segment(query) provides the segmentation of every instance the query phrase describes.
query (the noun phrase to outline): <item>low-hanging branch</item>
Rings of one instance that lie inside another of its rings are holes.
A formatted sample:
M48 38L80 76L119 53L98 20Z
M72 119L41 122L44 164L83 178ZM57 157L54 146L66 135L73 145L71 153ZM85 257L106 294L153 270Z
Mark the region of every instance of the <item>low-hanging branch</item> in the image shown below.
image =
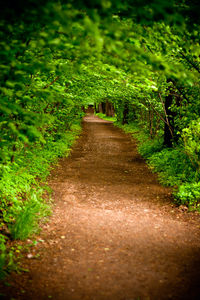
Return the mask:
M59 76L58 76L48 84L47 84L42 88L45 89L47 88L56 82L59 78Z
M192 60L191 62L191 58L190 60L183 52L180 52L181 56L196 70L197 70L199 74L200 73L200 69Z

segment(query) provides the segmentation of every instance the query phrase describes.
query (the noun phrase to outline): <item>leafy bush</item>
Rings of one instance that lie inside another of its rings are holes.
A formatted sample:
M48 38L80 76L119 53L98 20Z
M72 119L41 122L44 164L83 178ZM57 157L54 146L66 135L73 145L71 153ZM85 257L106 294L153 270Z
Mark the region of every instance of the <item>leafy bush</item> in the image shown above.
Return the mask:
M137 123L131 123L122 125L120 122L116 122L115 125L120 128L127 133L132 133L134 137L138 139L141 138L142 138L142 134L144 134L144 133L142 130L141 132ZM146 139L146 134L145 137Z
M5 276L4 265L5 267L6 261L6 237L2 234L0 234L0 279L4 278Z
M194 180L195 174L195 169L192 165L186 154L184 153L184 149L178 147L173 149L166 148L159 152L152 154L148 159L149 164L153 169L155 172L159 172L159 177L162 183L171 186L176 186L184 182L191 182Z
M184 143L184 147L185 151L194 167L196 168L197 172L197 176L198 176L200 169L200 118L196 120L191 122L188 128L183 129L183 133L182 136Z
M174 193L175 197L176 200L178 204L183 204L189 206L189 208L196 209L200 211L200 182L196 182L194 183L190 183L179 186L178 190Z
M25 239L32 234L38 231L38 220L50 214L50 209L47 203L45 203L43 198L42 197L43 191L42 189L35 191L31 188L27 193L27 199L16 218L16 221L12 224L8 226L10 230L11 236L14 239L18 239L23 240Z
M153 140L148 138L143 143L141 139L140 138L140 143L138 147L139 152L143 157L147 159L151 157L152 155L161 151L162 151L163 147L163 140L158 138L157 138Z
M116 121L116 117L106 116L105 114L101 113L96 113L97 116L102 119L114 122Z

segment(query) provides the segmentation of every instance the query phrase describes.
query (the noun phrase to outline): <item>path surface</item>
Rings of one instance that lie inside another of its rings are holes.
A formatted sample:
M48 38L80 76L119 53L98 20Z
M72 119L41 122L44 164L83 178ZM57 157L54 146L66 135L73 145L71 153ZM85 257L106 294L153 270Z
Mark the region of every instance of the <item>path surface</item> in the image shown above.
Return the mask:
M200 299L200 250L199 215L192 213L183 212L171 204L170 189L159 186L156 176L152 174L136 151L135 142L109 122L103 121L89 114L84 121L82 135L76 144L69 158L60 160L60 165L51 173L50 184L54 192L55 204L54 213L49 223L45 225L38 240L42 240L35 247L31 254L40 254L39 258L25 258L23 262L25 268L29 268L30 272L22 275L13 275L12 280L13 286L8 289L11 297L15 299L96 300L119 300Z

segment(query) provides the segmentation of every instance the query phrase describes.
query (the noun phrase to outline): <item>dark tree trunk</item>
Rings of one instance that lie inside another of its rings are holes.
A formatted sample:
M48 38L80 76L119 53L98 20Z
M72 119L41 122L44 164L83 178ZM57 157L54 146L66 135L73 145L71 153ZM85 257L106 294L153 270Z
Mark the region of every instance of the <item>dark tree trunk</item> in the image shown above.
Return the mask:
M153 116L154 118L153 114L153 110L152 112L151 107L149 107L149 112L148 119L149 123L148 121L149 125L148 123L149 127L150 138L151 137L152 139L153 135Z
M123 125L128 123L128 118L129 108L127 103L125 102L123 113L123 118L122 123Z
M11 159L11 163L13 163L15 158L15 156L14 151L15 153L17 149L15 143L12 147L13 155L12 153Z
M99 105L95 103L95 112L98 113L99 113Z
M98 106L98 111L99 113L103 113L102 104L101 102Z
M110 111L109 113L110 107L110 105L108 101L106 99L106 107L105 108L106 112L106 116L111 116L109 115Z
M104 102L101 103L102 107L102 113L105 114L106 112L106 103Z
M172 104L173 98L173 97L170 93L165 99L165 111L167 116L166 117L166 122L164 128L164 145L166 145L168 147L172 147L174 126L174 117L172 112L170 108Z
M112 104L107 101L106 102L106 109L105 107L106 111L106 115L110 117L113 117L114 115L114 108Z
M111 104L110 111L110 116L114 117L115 116L115 112L113 104Z
M89 105L86 112L90 114L94 114L94 106L93 105Z
M84 105L83 107L82 105L81 109L85 114L86 111Z

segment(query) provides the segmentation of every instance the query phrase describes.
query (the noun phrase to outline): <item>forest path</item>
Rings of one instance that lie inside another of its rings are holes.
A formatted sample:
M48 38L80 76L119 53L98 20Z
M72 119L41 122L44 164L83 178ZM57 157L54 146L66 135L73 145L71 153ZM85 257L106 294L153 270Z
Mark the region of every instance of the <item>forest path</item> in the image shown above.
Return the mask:
M75 145L70 157L61 159L59 166L52 171L49 181L53 190L55 202L54 212L48 224L44 226L43 230L38 238L39 242L32 251L33 255L40 254L37 259L29 258L24 258L23 265L31 271L26 274L12 276L12 287L7 289L11 295L7 298L37 300L44 299L67 300L121 300L200 299L200 247L199 216L193 213L186 213L181 211L171 203L170 189L160 186L155 175L153 175L139 155L134 141L111 123L99 119L91 114L84 118L82 135Z

